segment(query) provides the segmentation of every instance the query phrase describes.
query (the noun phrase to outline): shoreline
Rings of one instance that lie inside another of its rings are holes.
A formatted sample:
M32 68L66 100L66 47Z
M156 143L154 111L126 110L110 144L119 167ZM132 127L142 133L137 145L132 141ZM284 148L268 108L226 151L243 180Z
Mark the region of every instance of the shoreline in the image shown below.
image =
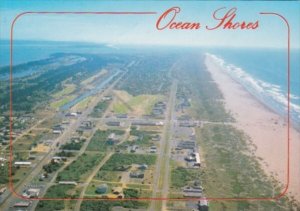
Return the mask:
M240 84L232 78L224 71L220 65L216 63L212 57L206 54L204 61L207 70L218 87L223 94L226 110L231 112L236 121L234 124L238 129L242 130L250 137L252 142L257 147L255 155L263 159L262 166L265 171L268 175L273 176L285 186L287 182L287 148L288 144L287 135L287 127L286 120L278 114L273 111L257 99ZM298 201L300 201L300 165L297 165L300 160L300 133L295 128L291 127L290 130L290 177L289 187L287 193L291 194Z

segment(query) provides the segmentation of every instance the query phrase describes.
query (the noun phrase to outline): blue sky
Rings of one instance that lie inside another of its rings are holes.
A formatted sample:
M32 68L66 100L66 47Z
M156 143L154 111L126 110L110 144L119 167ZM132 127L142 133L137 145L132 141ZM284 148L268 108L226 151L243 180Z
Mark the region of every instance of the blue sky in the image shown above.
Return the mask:
M49 15L31 14L23 16L17 21L14 33L15 39L30 40L77 41L118 44L155 44L174 45L197 46L219 46L242 47L275 47L282 48L286 47L286 27L282 21L278 17L272 16L265 16L259 15L259 12L276 12L281 14L287 18L291 26L291 44L292 48L300 48L300 3L296 2L244 1L240 2L236 1L229 2L219 1L152 1L119 1L115 2L107 1L52 1L48 0L38 1L31 1L1 0L0 5L0 39L9 39L10 35L10 26L13 19L17 14L27 11L153 11L158 13L155 15L142 15L138 16L122 15ZM254 21L259 20L260 26L258 30L251 31L235 30L223 30L207 31L204 26L201 30L191 31L177 31L169 30L159 31L154 27L158 18L164 11L173 6L179 6L182 12L177 16L178 21L199 22L204 25L214 26L217 22L212 17L213 11L221 7L231 8L236 6L238 10L236 20L241 20Z

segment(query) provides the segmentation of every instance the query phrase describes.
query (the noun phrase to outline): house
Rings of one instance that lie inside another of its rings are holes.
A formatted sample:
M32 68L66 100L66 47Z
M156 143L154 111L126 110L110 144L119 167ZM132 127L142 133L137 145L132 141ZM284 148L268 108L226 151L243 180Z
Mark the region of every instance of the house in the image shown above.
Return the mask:
M126 113L124 114L116 114L115 116L118 118L127 118L128 116Z
M134 145L130 147L130 152L132 153L136 152L136 151L138 148L138 146L136 145Z
M23 167L27 167L31 166L32 163L27 161L18 161L14 162L15 167L16 166Z
M118 121L110 121L105 123L107 124L105 125L112 126L120 126L120 122Z
M93 125L91 121L83 121L80 126L81 129L85 130L89 130L93 128Z
M101 99L104 101L108 101L112 100L112 96L105 96Z
M155 126L156 125L155 122L143 121L133 121L132 124L132 126Z
M123 190L122 187L115 187L112 189L112 193L116 195L122 194Z
M199 153L195 153L195 161L194 166L199 166L200 167L201 166L201 162Z
M153 108L151 114L154 116L159 116L164 114L164 110L159 108Z
M161 139L159 135L155 135L151 137L151 140L154 141L160 141L160 139Z
M148 165L147 164L143 164L139 166L138 169L143 170L144 170L148 169Z
M198 203L198 206L200 211L208 211L209 206L208 202L206 198L203 198L205 199L201 199Z
M201 198L202 197L202 193L192 192L185 192L183 195L184 197L189 198Z
M183 192L188 193L203 193L203 189L202 186L196 186L190 187L188 186L183 188Z
M31 201L21 201L16 203L12 206L19 208L25 208L30 206L31 205Z
M97 187L95 192L98 194L105 194L106 193L108 189L108 185L106 184L102 184Z
M8 189L6 187L2 187L1 189L0 187L0 195L1 195Z
M8 160L2 157L0 157L0 162L4 162Z
M114 145L119 142L119 140L116 135L115 133L111 133L108 137L107 142L107 144L112 145Z
M189 162L196 161L195 157L191 156L187 156L186 158L185 156L185 160Z
M135 172L131 172L129 176L132 178L136 178L140 179L144 178L144 173L139 171Z
M61 134L62 132L62 130L53 130L53 134Z
M197 126L196 122L180 122L179 125L181 127L193 127Z
M40 190L39 188L30 188L26 190L23 194L24 197L33 198L35 198L39 196Z
M64 127L60 125L56 125L51 128L54 130L59 130L63 131L64 129Z
M182 141L177 144L177 148L182 149L192 149L192 150L194 149L196 145L195 141Z
M70 112L72 113L68 113L64 116L69 117L77 117L78 115L78 113L76 112Z
M66 185L73 185L77 186L79 184L77 182L73 181L59 181L59 184Z
M152 153L156 153L157 151L157 147L155 146L151 146L149 152Z
M56 163L58 163L62 161L66 161L68 159L66 157L54 156L53 158L52 156L52 161Z
M160 121L158 122L156 122L155 125L158 126L163 126L164 124L164 122Z
M120 166L114 169L117 171L126 171L130 169L131 167L131 165L124 165Z
M157 151L157 149L150 149L149 152L152 153L156 153Z

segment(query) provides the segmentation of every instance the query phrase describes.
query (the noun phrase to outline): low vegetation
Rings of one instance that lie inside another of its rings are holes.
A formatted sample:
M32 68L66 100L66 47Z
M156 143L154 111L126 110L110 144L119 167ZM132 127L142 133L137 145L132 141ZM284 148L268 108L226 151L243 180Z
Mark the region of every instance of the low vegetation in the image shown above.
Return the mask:
M81 205L80 210L85 211L87 210L92 211L96 211L103 210L108 211L112 210L113 207L122 207L130 209L145 209L148 207L149 203L144 201L128 200L126 201L83 201ZM124 189L124 197L133 199L134 198L139 198L141 194L139 190L133 189Z
M80 156L63 170L64 171L59 172L59 173L56 179L58 181L79 181L85 177L103 158L105 154L99 153L94 153L88 152L90 153L84 153Z
M90 115L90 116L98 118L102 117L102 116L110 104L110 101L100 101L94 108L91 114Z
M124 90L131 95L136 96L145 94L154 95L159 94L163 94L168 93L171 82L170 78L168 76L170 68L176 58L172 55L165 54L161 53L160 55L155 55L147 56L146 59L141 60L138 64L131 67L123 82L116 87L120 90Z
M283 188L274 178L271 178L266 175L263 170L257 159L251 151L254 152L251 147L251 143L242 131L240 131L231 126L219 125L212 126L206 126L197 132L200 137L200 143L205 153L203 154L206 166L203 170L203 174L201 176L207 197L228 197L232 198L237 197L258 197L260 198L273 197L279 194ZM283 197L275 203L270 201L255 203L248 201L244 201L233 203L212 202L212 209L219 210L225 207L229 210L256 210L261 209L268 210L286 208L284 209L289 209L294 206L293 202L289 201L287 197Z
M60 148L63 150L80 150L82 146L83 145L85 140L83 139L76 141L75 140L71 140L71 141L67 143L62 145Z
M199 169L189 169L181 167L177 167L177 168L172 169L171 174L171 186L177 189L178 189L191 184L191 182L198 180L201 178Z
M182 61L178 64L177 68L173 72L174 76L178 79L179 83L178 85L177 96L185 97L190 96L188 97L192 99L191 104L191 110L189 110L191 116L202 119L212 121L232 121L230 114L225 111L223 100L223 96L221 92L213 81L208 71L205 71L205 66L201 60L198 56L192 55L192 57L187 57L182 59ZM192 58L195 62L189 62Z
M51 162L43 166L43 170L49 174L58 170L63 164L64 163L59 163L52 161Z
M95 179L105 181L118 182L120 181L120 177L122 175L118 172L114 171L107 171L101 170L95 175Z
M112 171L116 170L116 169L125 165L140 164L154 165L156 160L156 156L154 155L135 154L114 154L104 165L101 169L101 170Z
M49 188L46 193L44 197L45 198L74 198L79 197L79 192L75 190L73 185L54 185ZM66 202L62 200L43 200L39 201L35 210L38 211L47 211L60 210L64 210L66 205ZM72 201L69 208L70 209L72 210L72 206L74 208L75 201Z
M90 141L90 142L87 148L87 151L99 151L104 152L109 148L112 146L107 143L108 136L112 133L116 133L115 134L120 136L124 134L124 131L118 130L97 130Z

